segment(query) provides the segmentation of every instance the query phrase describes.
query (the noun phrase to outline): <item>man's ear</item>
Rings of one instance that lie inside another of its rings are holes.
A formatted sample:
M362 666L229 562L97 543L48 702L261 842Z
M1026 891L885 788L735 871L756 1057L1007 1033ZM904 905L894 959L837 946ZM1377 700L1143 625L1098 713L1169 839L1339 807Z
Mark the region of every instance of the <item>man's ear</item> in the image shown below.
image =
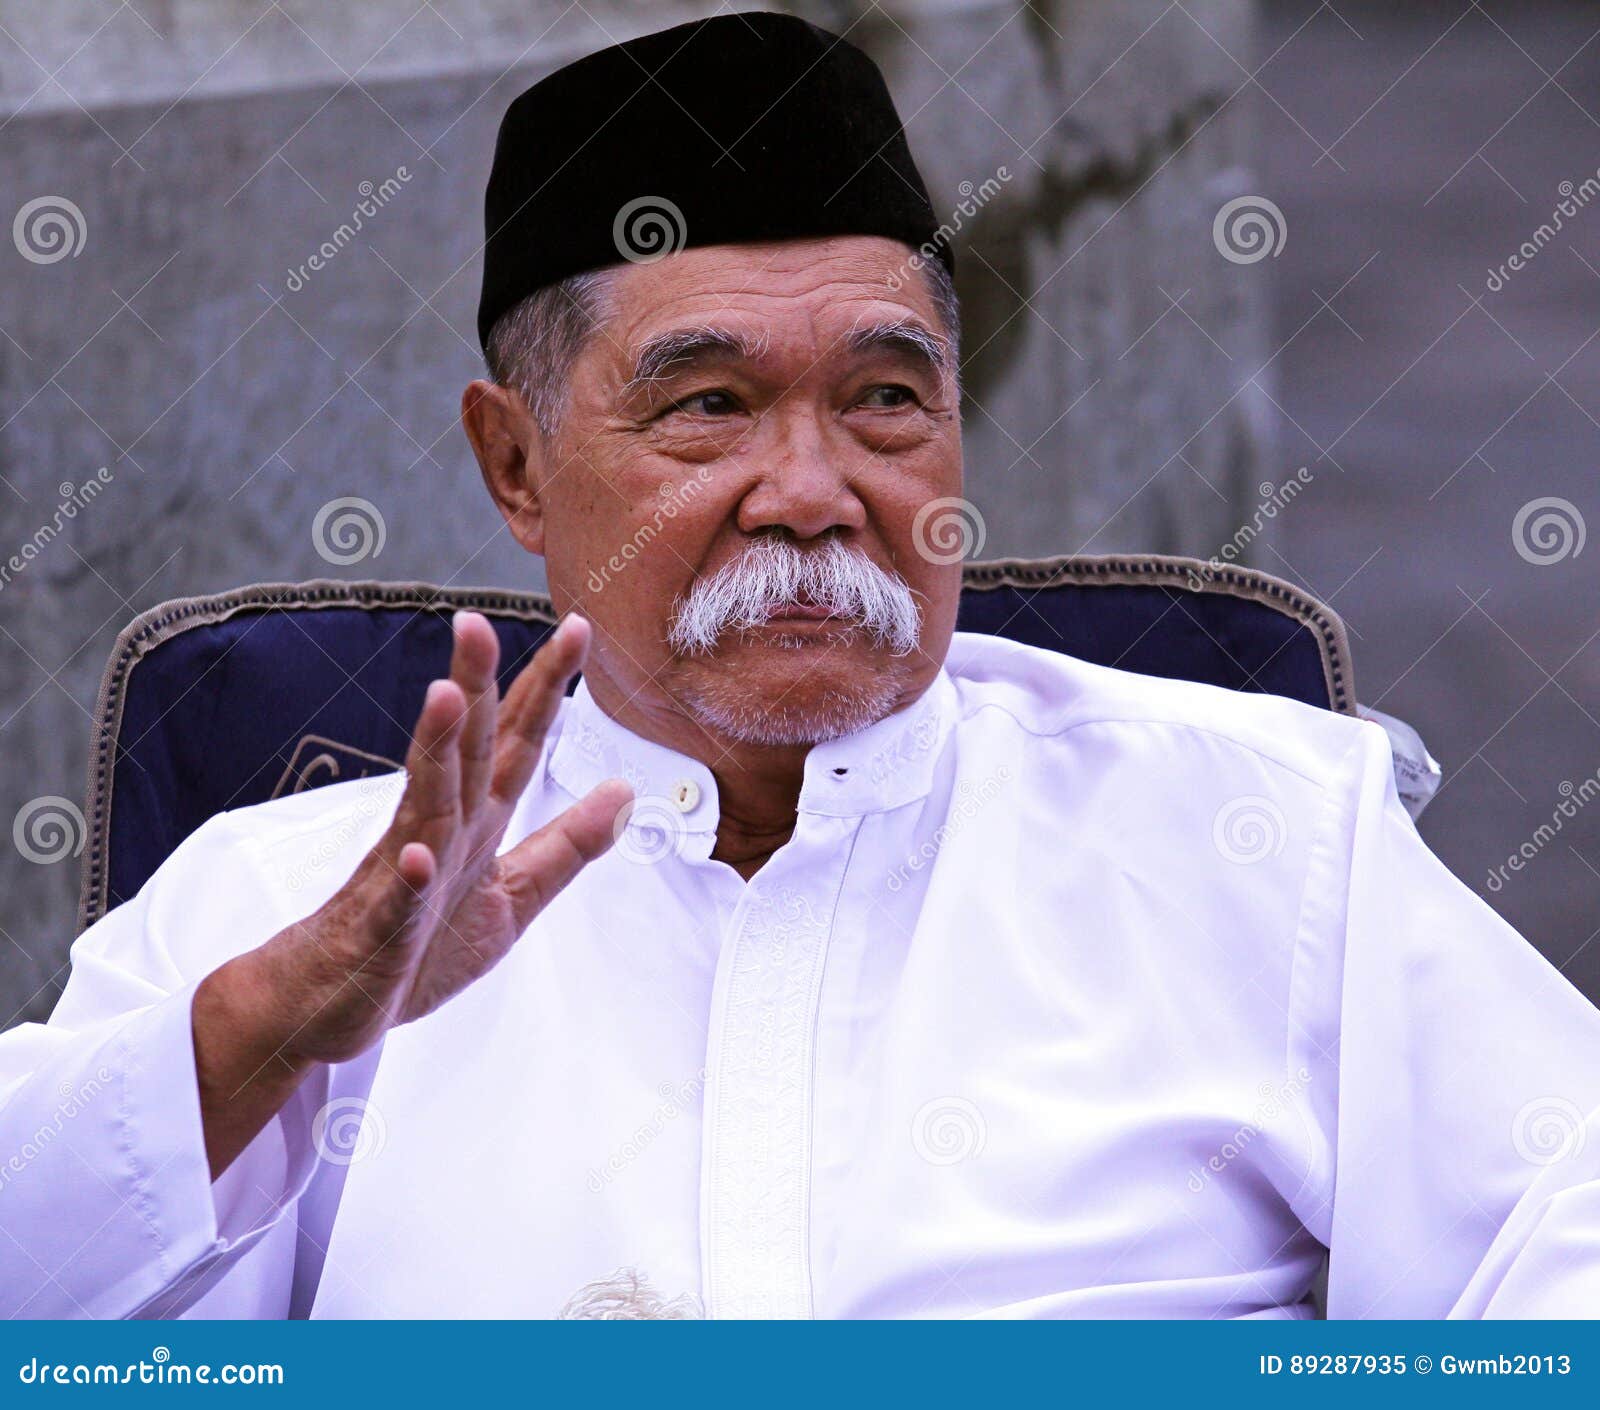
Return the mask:
M461 421L479 464L484 483L517 540L528 552L543 555L544 519L538 492L543 481L542 442L531 413L519 395L510 388L484 379L473 380L462 393Z

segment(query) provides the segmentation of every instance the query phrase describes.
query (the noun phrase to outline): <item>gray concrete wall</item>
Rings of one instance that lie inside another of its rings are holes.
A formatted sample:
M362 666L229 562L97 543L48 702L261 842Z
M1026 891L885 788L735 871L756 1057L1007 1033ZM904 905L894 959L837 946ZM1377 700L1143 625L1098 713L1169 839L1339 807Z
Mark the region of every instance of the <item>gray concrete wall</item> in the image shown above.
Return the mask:
M360 6L201 0L116 9L69 0L47 7L0 0L0 213L6 224L41 197L22 243L0 238L0 546L8 555L73 508L0 592L0 818L8 837L42 797L81 801L90 707L117 628L157 600L260 580L336 575L541 587L539 567L510 541L483 493L454 416L460 387L480 369L473 331L482 191L499 114L519 89L578 52L715 7L588 0L581 10L548 0L371 0ZM1264 481L1291 473L1262 448L1263 385L1246 381L1267 356L1263 273L1219 258L1210 232L1219 205L1251 191L1247 0L1191 0L1183 14L1157 0L859 5L840 1L793 7L862 43L884 64L939 207L953 214L964 193L1009 172L958 241L965 306L969 492L987 525L982 555L1144 548L1210 554L1231 537ZM49 1011L73 932L77 862L66 842L0 846L0 1020ZM373 501L385 522L382 554L342 568L318 556L311 526L326 502L355 494ZM386 179L395 192L324 268L293 275ZM50 210L63 210L76 254L50 260ZM82 486L99 474L100 492L79 510Z
M1575 0L1477 7L1464 0L1397 6L1382 0L1341 0L1336 13L1316 0L1288 0L1265 7L1259 52L1276 57L1263 71L1260 182L1285 212L1289 239L1273 266L1282 455L1318 477L1283 517L1261 564L1329 597L1350 625L1360 697L1417 724L1445 769L1445 784L1419 827L1440 858L1592 998L1600 1001L1600 619L1600 554L1592 536L1600 527L1600 200L1578 188L1600 168L1600 53L1595 6ZM1492 281L1491 276L1535 239L1535 257Z

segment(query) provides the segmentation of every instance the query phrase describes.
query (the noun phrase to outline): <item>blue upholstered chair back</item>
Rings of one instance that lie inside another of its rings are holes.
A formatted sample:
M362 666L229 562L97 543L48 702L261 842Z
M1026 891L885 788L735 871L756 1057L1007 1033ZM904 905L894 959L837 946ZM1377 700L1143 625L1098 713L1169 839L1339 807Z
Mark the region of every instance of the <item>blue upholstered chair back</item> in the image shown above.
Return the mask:
M448 669L451 613L466 606L487 614L502 639L502 690L555 624L549 600L542 595L408 583L317 582L267 584L165 603L137 617L119 637L103 681L92 739L80 927L131 896L184 838L212 815L290 792L400 767L426 685ZM1133 671L1278 694L1348 713L1355 709L1345 632L1336 614L1288 583L1246 568L1210 569L1196 560L1147 556L1011 560L967 564L958 629L993 634Z

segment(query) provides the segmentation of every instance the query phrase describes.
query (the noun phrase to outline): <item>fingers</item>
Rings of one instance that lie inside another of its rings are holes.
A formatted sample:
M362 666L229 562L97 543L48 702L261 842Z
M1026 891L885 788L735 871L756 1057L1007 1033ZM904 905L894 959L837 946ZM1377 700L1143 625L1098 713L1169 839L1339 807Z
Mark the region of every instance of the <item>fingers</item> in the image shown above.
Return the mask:
M425 904L420 897L492 855L502 829L492 826L463 830L463 822L487 799L507 812L526 786L548 726L557 713L567 685L585 657L590 629L583 619L570 615L559 625L514 682L503 703L498 701L495 675L500 647L492 627L480 613L460 612L453 621L452 674L429 685L407 755L407 783L391 825L349 884L366 898L363 908L373 919L366 931L370 945L380 946L397 933L413 930ZM587 848L592 828L579 827L580 841ZM613 804L605 828L621 804L622 799Z
M413 841L426 843L436 858L444 854L459 824L461 778L459 742L469 706L460 687L453 680L441 679L430 682L407 755L407 783L391 823L377 849L374 860L390 871L397 867L401 848Z
M421 893L432 883L437 871L436 859L431 851L425 844L412 842L402 848L395 870L397 879L414 893Z
M512 902L516 926L519 934L580 871L614 845L617 816L634 797L633 788L619 778L603 782L574 805L500 857L503 881Z
M359 972L370 960L393 947L392 958L404 963L407 940L421 937L427 928L422 925L428 892L439 874L436 854L425 843L405 842L392 862L378 851L370 853L363 883L351 896L336 898L335 930L354 939L353 972Z
M462 807L465 816L471 817L487 794L492 775L496 719L499 704L496 677L499 654L499 639L485 616L477 612L460 611L453 618L453 649L450 675L467 700L467 711L460 742Z
M581 667L587 654L591 631L589 623L575 612L566 616L513 683L500 707L490 795L507 808L514 803L526 786L539 755L545 733L558 712L568 683Z

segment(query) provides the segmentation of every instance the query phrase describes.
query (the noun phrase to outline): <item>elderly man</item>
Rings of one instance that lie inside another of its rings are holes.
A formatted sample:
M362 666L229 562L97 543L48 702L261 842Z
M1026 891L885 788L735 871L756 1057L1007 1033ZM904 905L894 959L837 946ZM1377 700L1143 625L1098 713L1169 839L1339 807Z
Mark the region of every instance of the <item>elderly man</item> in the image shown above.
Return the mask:
M929 528L962 492L951 258L880 76L853 47L793 18L733 14L608 48L545 79L510 108L494 159L480 328L493 376L466 389L462 417L489 490L517 541L544 560L562 625L500 701L494 633L479 615L457 617L450 675L428 689L405 771L222 814L192 835L139 894L81 937L57 1013L0 1041L0 1149L30 1151L0 1174L0 1297L11 1315L1305 1317L1326 1252L1331 1316L1560 1315L1600 1311L1599 1014L1426 851L1399 801L1379 728L1288 701L1133 675L953 629L961 574Z

